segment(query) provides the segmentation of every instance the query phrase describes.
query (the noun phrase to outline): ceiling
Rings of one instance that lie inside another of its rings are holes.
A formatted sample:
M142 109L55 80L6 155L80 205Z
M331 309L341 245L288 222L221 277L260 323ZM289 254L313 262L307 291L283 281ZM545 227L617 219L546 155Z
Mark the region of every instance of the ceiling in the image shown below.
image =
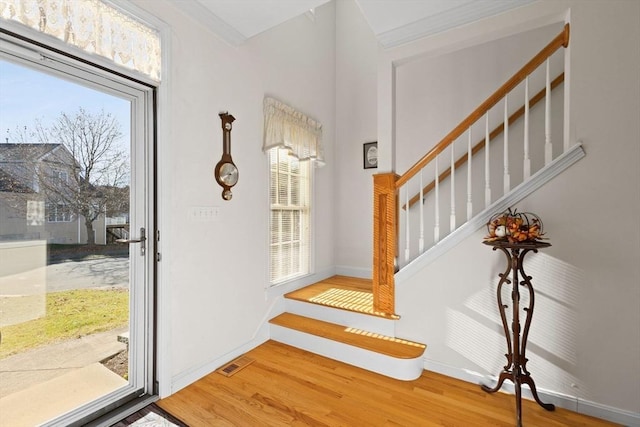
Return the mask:
M393 47L423 37L435 34L522 6L536 0L355 0L359 6L377 39L383 47ZM260 33L305 13L313 20L313 9L333 0L188 0L179 2L181 8L229 42L237 45Z

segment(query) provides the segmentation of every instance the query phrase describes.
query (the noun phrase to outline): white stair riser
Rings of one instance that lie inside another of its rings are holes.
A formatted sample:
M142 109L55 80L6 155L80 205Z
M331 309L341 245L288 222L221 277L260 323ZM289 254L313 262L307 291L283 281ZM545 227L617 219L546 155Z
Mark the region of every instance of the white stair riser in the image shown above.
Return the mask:
M392 337L395 337L395 320L364 314L326 306L289 299L285 299L285 311L295 314L346 326Z
M320 355L393 378L406 381L417 379L422 374L424 363L422 357L411 359L399 359L314 335L271 324L270 327L271 339L286 344Z

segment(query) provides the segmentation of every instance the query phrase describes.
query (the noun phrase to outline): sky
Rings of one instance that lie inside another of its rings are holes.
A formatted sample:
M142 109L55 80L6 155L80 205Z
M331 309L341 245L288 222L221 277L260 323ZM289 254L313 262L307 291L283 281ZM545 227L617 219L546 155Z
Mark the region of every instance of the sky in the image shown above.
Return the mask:
M16 127L27 127L32 128L36 119L40 119L45 125L52 123L62 112L75 113L81 107L94 114L99 113L103 108L105 112L110 112L119 122L124 135L123 143L128 142L130 133L130 102L126 100L59 78L43 72L10 62L0 58L0 143L12 142L11 133L15 133Z

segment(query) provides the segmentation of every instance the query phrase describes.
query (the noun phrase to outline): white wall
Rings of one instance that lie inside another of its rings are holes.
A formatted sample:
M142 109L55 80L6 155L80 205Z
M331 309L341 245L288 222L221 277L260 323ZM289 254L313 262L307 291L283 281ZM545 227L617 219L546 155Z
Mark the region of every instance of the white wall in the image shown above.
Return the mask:
M266 337L259 333L278 292L266 293L268 260L268 164L261 150L263 130L263 97L267 94L286 102L323 123L326 166L316 170L314 200L317 206L315 221L315 270L321 274L333 273L333 210L335 114L335 12L333 3L317 8L314 21L302 15L237 47L229 45L179 9L179 3L139 1L138 5L164 21L169 28L168 53L169 68L164 76L161 90L159 150L159 201L162 261L160 265L160 324L170 330L161 331L162 341L159 345L161 385L164 394L175 391L217 367ZM235 117L231 140L231 152L240 172L231 202L222 201L220 188L214 180L213 169L222 153L222 131L218 114L226 110ZM189 207L214 206L221 208L217 222L197 222L189 219Z
M425 154L548 43L563 30L563 22L551 25L437 56L418 57L396 66L396 171L403 173ZM545 67L541 66L530 77L530 98L544 87ZM524 84L520 84L509 96L510 115L524 104ZM560 49L552 56L551 79L555 78L563 69L564 49ZM504 103L500 102L490 112L490 130L503 122ZM484 137L484 117L473 128L473 145ZM456 152L466 153L467 137L466 132L456 145ZM522 141L522 133L511 131L514 147L518 138ZM561 148L562 129L558 134ZM561 86L557 92L563 92ZM560 102L560 120L562 110ZM557 107L551 112L558 112Z
M486 40L545 25L568 14L571 24L571 38L569 55L570 83L565 95L570 103L571 137L583 141L588 156L518 205L519 210L537 212L542 218L552 247L528 257L525 267L537 289L535 314L528 348L529 368L539 388L637 414L640 410L640 235L638 223L640 215L640 56L640 2L630 1L541 1L499 16L380 54L381 67L425 53L439 55ZM505 345L495 301L496 275L504 270L504 256L480 244L485 230L481 231L397 287L397 313L402 316L397 329L398 336L426 343L428 365L449 367L458 372L468 370L489 376L498 374L504 364ZM381 114L378 118L380 144L392 146L388 123L380 123ZM379 83L379 105L390 101L380 96L390 92L383 82Z
M336 204L336 234L335 245L337 269L338 273L361 277L370 278L372 258L373 176L379 169L363 169L363 143L377 140L377 42L373 33L357 5L353 0L341 0L336 3L336 127L337 131L336 144L336 178L335 196Z

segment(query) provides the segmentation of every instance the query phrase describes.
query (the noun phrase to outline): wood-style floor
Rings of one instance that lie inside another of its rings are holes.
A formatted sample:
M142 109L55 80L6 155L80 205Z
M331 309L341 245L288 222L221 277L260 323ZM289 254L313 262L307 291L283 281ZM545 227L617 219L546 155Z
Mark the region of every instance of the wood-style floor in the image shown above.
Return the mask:
M382 426L461 426L515 426L515 405L513 396L501 393L487 394L478 386L426 371L419 379L410 382L395 380L276 342L269 341L244 355L255 361L229 378L214 372L157 404L192 427L205 426L350 426L359 427ZM533 402L526 399L523 403L523 423L525 427L582 426L611 426L615 424L560 409L550 413Z

